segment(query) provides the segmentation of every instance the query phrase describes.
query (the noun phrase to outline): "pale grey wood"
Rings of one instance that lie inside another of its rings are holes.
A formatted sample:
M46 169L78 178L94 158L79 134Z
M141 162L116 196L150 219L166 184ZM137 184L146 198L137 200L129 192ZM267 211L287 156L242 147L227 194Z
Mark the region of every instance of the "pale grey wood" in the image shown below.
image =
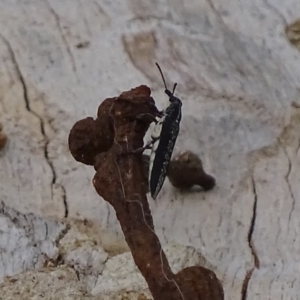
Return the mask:
M0 119L9 140L7 145L0 155L0 199L22 213L32 212L45 216L87 218L95 222L101 230L123 243L123 238L113 210L95 192L92 185L93 169L75 162L69 153L67 143L69 130L76 120L90 115L95 116L98 105L106 98L141 84L150 85L158 107L163 108L167 102L160 76L153 62L158 61L162 67L169 85L178 81L176 95L183 100L183 114L182 125L175 151L191 150L200 155L207 171L216 176L217 186L213 191L206 193L180 193L166 182L156 202L151 204L156 227L162 241L190 245L200 250L203 256L214 265L224 284L227 299L296 299L299 290L298 275L298 254L299 158L300 51L289 43L285 33L285 27L300 18L300 2L295 0L282 1L276 0L239 1L233 0L171 1L107 1L53 0L17 2L2 0L0 15L1 34L0 39Z
M20 272L40 268L49 260L53 260L57 259L59 252L56 244L65 233L67 229L65 225L58 221L44 219L33 214L22 214L15 210L8 207L2 202L0 204L0 282L2 282L4 277L14 275Z

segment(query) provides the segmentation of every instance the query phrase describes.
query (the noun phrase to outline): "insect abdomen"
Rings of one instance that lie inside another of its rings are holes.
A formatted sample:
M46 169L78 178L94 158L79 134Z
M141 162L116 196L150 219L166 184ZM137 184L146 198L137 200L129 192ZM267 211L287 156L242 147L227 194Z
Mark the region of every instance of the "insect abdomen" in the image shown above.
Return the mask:
M171 104L167 109L164 116L158 123L155 128L153 137L157 137L154 135L159 135L159 139L153 144L150 160L149 171L149 186L151 195L154 200L161 189L165 179L167 171L167 168L169 164L175 144L179 131L179 126L181 118L181 102Z

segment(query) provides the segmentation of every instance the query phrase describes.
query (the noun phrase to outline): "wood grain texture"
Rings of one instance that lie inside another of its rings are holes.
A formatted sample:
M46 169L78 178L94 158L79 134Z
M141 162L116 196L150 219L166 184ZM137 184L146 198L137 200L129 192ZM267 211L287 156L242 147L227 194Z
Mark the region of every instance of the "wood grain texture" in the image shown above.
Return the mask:
M62 223L58 221L44 219L33 214L22 214L15 210L8 207L2 202L0 205L0 224L1 228L0 243L0 282L3 281L4 276L10 276L24 271L42 268L47 260L53 260L57 259L59 252L57 246L57 244L67 231L67 227Z
M79 0L54 0L15 2L4 0L1 5L0 16L0 119L9 142L0 153L0 198L5 204L23 213L33 213L43 216L86 218L96 223L100 229L111 234L122 243L123 237L112 208L96 194L92 186L93 170L74 161L68 150L67 139L70 130L75 121L94 114L101 101L140 84L151 86L157 106L162 110L167 104L160 76L153 62L159 62L168 82L178 82L177 95L183 100L183 114L180 132L174 154L184 150L191 150L201 157L206 171L216 177L216 187L208 193L191 192L180 193L166 181L161 193L155 203L150 203L156 229L161 240L196 247L215 267L215 271L224 284L226 299L236 300L257 299L298 299L299 283L299 237L300 125L300 52L289 40L287 28L300 19L300 2L295 0L282 1L276 0L241 1L231 0L172 1L93 1L86 3Z

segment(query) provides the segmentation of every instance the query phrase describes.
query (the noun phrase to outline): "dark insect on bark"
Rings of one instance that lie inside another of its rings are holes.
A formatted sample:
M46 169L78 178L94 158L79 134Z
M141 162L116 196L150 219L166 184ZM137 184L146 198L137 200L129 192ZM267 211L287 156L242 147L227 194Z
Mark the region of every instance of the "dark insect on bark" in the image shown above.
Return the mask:
M151 148L151 152L149 164L149 188L151 197L155 200L163 185L167 173L167 169L170 161L177 137L179 133L181 117L181 109L182 103L180 99L174 96L175 88L176 90L177 83L174 84L172 92L167 88L165 79L160 66L156 63L163 80L165 88L165 92L169 97L169 101L170 103L168 107L158 115L154 116L147 114L140 115L139 118L142 119L147 117L156 124L151 134L151 141L144 146L131 152L132 153L138 153ZM158 117L158 120L155 118Z
M164 110L162 115L157 122L151 135L152 141L152 147L149 165L149 188L152 198L155 199L162 188L166 175L168 166L170 161L177 137L179 133L181 117L181 109L182 103L180 99L174 96L174 94L177 84L175 82L172 92L168 89L160 66L156 63L157 66L161 74L165 88L165 92L169 97L169 106Z

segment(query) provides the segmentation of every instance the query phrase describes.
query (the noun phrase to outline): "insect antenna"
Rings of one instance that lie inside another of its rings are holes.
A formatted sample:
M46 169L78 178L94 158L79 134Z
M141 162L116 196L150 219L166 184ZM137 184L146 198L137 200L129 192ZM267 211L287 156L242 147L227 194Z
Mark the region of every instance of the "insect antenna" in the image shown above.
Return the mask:
M165 89L166 90L168 90L164 76L162 71L158 63L157 62L155 63L157 67L158 68L164 83Z
M173 93L174 95L175 90L177 86L177 83L175 83L173 87L172 95Z

